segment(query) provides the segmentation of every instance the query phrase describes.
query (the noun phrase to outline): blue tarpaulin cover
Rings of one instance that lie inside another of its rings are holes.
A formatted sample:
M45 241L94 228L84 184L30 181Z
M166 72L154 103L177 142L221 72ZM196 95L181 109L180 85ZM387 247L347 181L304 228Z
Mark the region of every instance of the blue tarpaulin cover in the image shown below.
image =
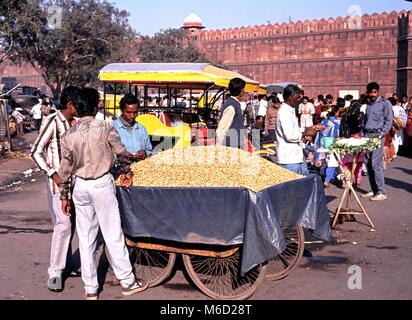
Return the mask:
M323 185L319 177L312 176L271 187L260 192L256 192L243 188L176 188L138 187L122 188L118 187L117 194L122 221L123 230L126 236L137 238L150 238L192 244L229 245L236 245L243 244L242 251L241 271L242 275L258 265L275 257L284 251L286 244L281 228L300 226L311 231L313 235L325 241L329 241L331 233L329 217Z

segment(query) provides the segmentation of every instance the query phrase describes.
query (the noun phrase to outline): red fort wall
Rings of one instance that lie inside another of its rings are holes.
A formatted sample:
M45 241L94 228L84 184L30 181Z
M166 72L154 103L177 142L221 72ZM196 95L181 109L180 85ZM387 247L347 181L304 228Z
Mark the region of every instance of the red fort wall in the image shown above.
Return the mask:
M370 67L371 81L376 81L380 83L384 95L396 92L397 73L398 27L398 12L367 15L360 17L358 26L355 19L349 17L332 19L308 20L293 23L271 24L258 26L206 31L200 31L197 44L211 61L221 63L231 69L264 83L287 82L298 82L304 85L305 91L308 95L314 96L320 93L331 93L337 97L339 90L357 90L363 92L368 81L368 67Z

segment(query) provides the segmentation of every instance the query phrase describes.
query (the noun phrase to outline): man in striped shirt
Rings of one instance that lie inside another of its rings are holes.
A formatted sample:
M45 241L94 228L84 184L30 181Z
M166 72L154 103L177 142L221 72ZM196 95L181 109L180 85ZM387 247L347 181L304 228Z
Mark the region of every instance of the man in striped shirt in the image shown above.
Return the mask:
M33 146L31 153L32 158L39 168L45 172L48 176L48 189L49 209L54 227L51 246L50 261L50 265L48 269L48 290L55 292L61 292L63 289L63 283L62 274L66 267L66 260L70 261L71 255L71 251L68 253L74 230L74 225L69 217L64 214L61 209L60 194L58 186L62 181L58 173L61 162L61 140L63 135L71 126L73 119L77 114L76 108L82 90L71 85L63 90L60 100L60 110L44 119L39 135Z

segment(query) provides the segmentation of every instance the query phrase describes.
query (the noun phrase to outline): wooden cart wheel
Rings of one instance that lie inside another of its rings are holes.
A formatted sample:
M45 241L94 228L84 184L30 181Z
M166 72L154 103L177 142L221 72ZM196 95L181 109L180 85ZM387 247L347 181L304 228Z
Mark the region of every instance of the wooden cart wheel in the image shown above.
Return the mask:
M237 249L234 254L224 258L199 256L193 255L183 255L184 264L190 277L197 287L205 294L213 299L222 300L241 300L246 299L252 295L260 284L264 279L266 265L260 265L254 268L242 277L240 275L240 253Z
M288 228L286 228L283 230L287 245L286 249L278 256L268 262L267 267L266 278L270 280L278 280L282 279L286 277L296 268L300 261L303 255L304 249L304 233L303 228L296 226Z
M129 248L129 252L132 257L132 262L134 265L135 273L137 277L146 280L148 283L149 287L154 287L161 284L163 282L169 277L173 269L176 259L176 254L162 251L155 250L151 250L139 248Z

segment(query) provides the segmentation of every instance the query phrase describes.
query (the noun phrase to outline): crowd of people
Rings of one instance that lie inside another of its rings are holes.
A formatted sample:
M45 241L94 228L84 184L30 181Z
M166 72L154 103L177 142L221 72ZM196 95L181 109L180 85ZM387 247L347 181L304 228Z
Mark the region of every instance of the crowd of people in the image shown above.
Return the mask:
M118 177L121 185L127 187L131 185L133 174L130 168L131 163L144 160L152 155L153 149L146 128L136 121L139 111L140 101L131 93L125 95L120 102L121 115L112 122L96 119L100 101L99 92L94 89L69 86L63 90L58 107L53 111L50 107L47 114L42 114L38 123L39 135L31 151L32 159L49 177L48 190L49 206L54 228L51 247L48 286L49 290L59 292L63 290L64 278L68 276L81 276L84 284L85 298L89 300L98 300L99 288L95 258L97 236L100 228L106 247L106 255L121 286L123 295L130 295L147 289L147 283L134 275L122 232L119 209L114 186L114 175ZM246 83L240 78L230 80L228 95L220 107L220 118L213 143L221 144L236 148L243 148L252 134L259 132L259 143L272 143L276 145L276 163L286 169L303 175L316 174L321 175L326 189L340 174L338 167L351 171L353 162L350 154L338 160L325 150L327 139L358 137L379 138L382 142L380 148L372 152L363 154L357 160L355 174L355 184L360 184L363 175L368 175L372 192L365 195L375 201L387 200L384 177L385 165L395 158L400 146L409 142L412 135L412 99L399 98L395 95L388 99L381 97L379 83L369 83L365 94L356 99L350 95L336 100L330 95L309 99L297 85L287 85L282 95L248 99L245 90ZM75 225L78 233L81 262L81 275L71 258L71 241ZM42 112L43 102L33 108L33 114Z
M364 94L357 99L350 95L334 100L333 95L321 96L310 100L298 86L290 85L286 87L280 100L278 95L262 96L260 101L248 99L244 91L244 84L238 79L228 86L231 95L221 110L222 116L217 130L218 142L234 147L241 147L243 142L237 137L242 137L241 130L259 130L261 134L260 145L267 143L276 143L276 163L287 169L303 175L315 173L322 177L325 188L329 188L333 181L344 187L347 180L343 179L345 172L352 169L352 155L337 158L325 149L327 140L332 142L338 138L379 138L382 142L380 148L373 152L361 154L357 159L355 186L360 185L363 175L368 175L371 189L367 196L373 201L382 201L387 199L384 178L384 172L388 163L397 157L401 145L411 146L412 128L412 97L408 99L406 95L400 98L395 94L388 99L380 96L380 87L378 83L369 83ZM344 172L338 169L343 168Z

